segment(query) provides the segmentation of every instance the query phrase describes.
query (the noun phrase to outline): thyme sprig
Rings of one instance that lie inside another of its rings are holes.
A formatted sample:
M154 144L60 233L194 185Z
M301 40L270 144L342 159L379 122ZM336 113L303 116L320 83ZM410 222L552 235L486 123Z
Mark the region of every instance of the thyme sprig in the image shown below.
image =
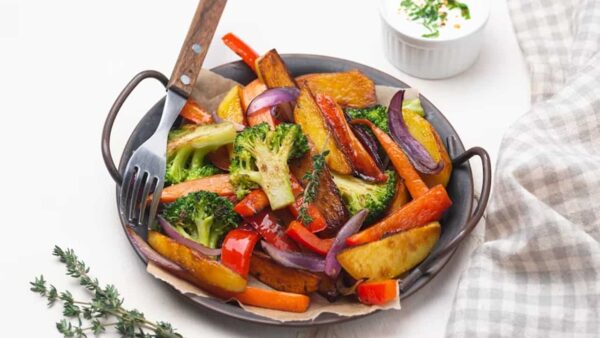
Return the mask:
M468 6L464 3L454 0L424 0L417 3L413 0L402 0L400 4L400 8L405 10L412 21L420 21L421 23L429 32L422 35L422 37L429 38L439 37L439 27L445 25L447 20L448 11L456 9L459 9L463 18L469 21L470 17L470 12Z
M316 199L317 189L321 175L325 167L325 157L329 154L329 150L326 150L312 157L313 169L305 173L302 179L306 182L304 191L302 204L299 211L298 219L305 225L310 224L313 220L308 211L308 205Z
M77 256L72 249L64 250L56 245L52 253L66 266L67 275L78 280L80 285L91 293L93 297L88 301L75 300L72 294L68 291L59 291L54 285L47 283L42 274L30 283L32 292L37 293L47 299L49 308L57 302L61 302L63 307L63 319L56 323L57 330L65 337L86 337L90 333L97 335L105 332L107 328L114 327L121 337L142 338L182 338L180 334L176 333L171 324L164 322L153 322L146 319L144 314L135 309L129 311L123 307L123 299L116 288L112 285L101 286L97 278L92 278L89 274L90 268L81 260Z

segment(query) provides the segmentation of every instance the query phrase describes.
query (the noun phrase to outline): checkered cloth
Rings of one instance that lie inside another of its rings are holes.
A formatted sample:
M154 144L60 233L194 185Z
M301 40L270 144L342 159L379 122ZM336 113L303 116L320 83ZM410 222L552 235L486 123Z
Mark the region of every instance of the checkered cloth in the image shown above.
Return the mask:
M493 198L488 209L484 243L475 252L459 283L453 309L447 327L447 335L451 337L489 336L494 337L600 337L600 0L508 0L515 30L531 73L532 89L532 109L515 123L505 135L497 165Z

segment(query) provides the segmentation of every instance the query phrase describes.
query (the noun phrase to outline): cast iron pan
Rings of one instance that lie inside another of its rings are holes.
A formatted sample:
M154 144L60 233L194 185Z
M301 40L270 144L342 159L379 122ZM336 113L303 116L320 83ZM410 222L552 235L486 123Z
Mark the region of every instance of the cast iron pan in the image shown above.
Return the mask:
M439 241L428 258L412 270L400 281L401 298L405 299L417 291L436 276L450 259L460 242L471 232L482 216L489 197L491 185L491 167L488 154L484 149L477 147L466 150L452 126L439 110L427 99L421 95L421 100L427 118L447 143L450 155L453 159L454 169L447 190L454 203L441 221L442 233ZM122 182L121 175L133 151L152 135L157 126L164 103L164 98L157 102L139 122L125 146L118 169L113 162L109 147L111 130L118 111L128 96L139 83L146 78L155 78L165 85L169 80L157 71L144 71L133 78L116 100L107 118L103 131L102 150L107 169L118 185ZM312 73L345 71L355 69L360 70L377 84L403 88L410 87L401 81L378 70L346 60L323 56L300 54L284 54L282 56L291 73L295 76ZM249 313L234 304L224 303L215 299L187 296L191 301L225 315L244 320L260 323L276 325L303 326L335 323L359 317L344 317L333 314L323 314L314 320L283 323ZM217 73L245 85L256 78L254 74L242 61L225 64L211 70ZM474 197L472 172L468 161L473 155L481 158L483 169L483 185L478 204L473 212ZM120 205L119 187L117 186L117 202L122 226L124 230L127 224ZM145 263L146 259L141 253L136 252Z

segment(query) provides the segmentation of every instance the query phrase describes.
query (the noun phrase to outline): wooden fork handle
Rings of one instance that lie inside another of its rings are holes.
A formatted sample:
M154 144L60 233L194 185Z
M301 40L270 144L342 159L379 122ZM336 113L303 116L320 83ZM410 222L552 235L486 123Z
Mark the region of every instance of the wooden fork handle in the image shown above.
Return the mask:
M189 97L201 68L227 0L201 0L197 8L170 79L167 87L174 90L185 97Z

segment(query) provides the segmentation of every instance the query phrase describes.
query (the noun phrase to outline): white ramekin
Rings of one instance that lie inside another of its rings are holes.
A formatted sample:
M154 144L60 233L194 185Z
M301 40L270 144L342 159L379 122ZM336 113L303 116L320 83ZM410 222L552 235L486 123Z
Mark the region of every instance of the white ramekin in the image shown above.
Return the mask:
M383 42L385 55L391 63L402 71L413 76L426 79L440 79L453 76L466 70L475 63L479 54L483 40L483 31L489 15L489 0L480 0L488 3L476 15L484 16L469 33L454 38L441 40L410 36L398 29L388 22L389 15L386 11L386 0L380 0L380 13L383 29Z

